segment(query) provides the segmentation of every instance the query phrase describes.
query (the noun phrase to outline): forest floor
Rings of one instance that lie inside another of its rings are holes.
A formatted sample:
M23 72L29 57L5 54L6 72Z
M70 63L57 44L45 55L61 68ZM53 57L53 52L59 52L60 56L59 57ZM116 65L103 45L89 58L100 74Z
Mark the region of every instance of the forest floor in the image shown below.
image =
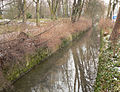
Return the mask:
M66 41L72 41L73 37L77 34L81 33L91 28L92 24L91 20L83 18L80 18L80 20L74 23L71 23L69 19L62 19L54 21L49 20L41 23L42 24L38 27L30 25L16 25L15 23L5 26L1 26L2 29L3 27L0 37L0 69L1 67L0 74L0 85L2 86L6 85L6 80L11 80L15 79L12 77L18 77L22 70L23 72L25 71L32 67L34 65L36 61L39 62L44 56L45 54L49 52L42 52L41 51L36 54L34 53L37 52L39 48L43 47L47 47L48 48L50 52L54 53L55 51L59 49L62 43L66 44ZM9 30L5 27L9 27L10 28ZM30 56L30 58L31 60L29 60L28 56ZM25 70L21 69L27 67L29 68L23 69ZM41 54L42 53L42 56L38 56ZM14 69L18 68L17 69L17 70ZM11 26L12 24L12 28ZM32 63L33 65L31 65ZM6 76L7 74L7 78ZM9 75L9 79L8 77ZM5 31L6 30L8 31ZM32 56L32 59L31 58Z
M116 52L115 56L114 57L113 51L113 47L111 43L111 41L109 41L109 39L110 35L109 35L103 38L103 44L104 44L101 51L99 58L99 62L98 73L96 81L96 85L95 92L119 92L120 90L120 39L119 39L115 48Z
M102 39L102 46L99 57L98 73L97 75L95 88L95 92L119 92L120 90L120 37L116 43L116 46L115 47L113 46L111 41L109 40L111 31L112 31L113 27L113 25L109 26L111 25L104 25L106 24L106 20L103 27L102 25L101 27L101 31L103 31L104 37ZM115 57L113 53L113 48L115 48L115 53L116 51ZM106 32L108 32L107 36L106 33ZM107 23L107 24L111 24L109 23L111 22Z

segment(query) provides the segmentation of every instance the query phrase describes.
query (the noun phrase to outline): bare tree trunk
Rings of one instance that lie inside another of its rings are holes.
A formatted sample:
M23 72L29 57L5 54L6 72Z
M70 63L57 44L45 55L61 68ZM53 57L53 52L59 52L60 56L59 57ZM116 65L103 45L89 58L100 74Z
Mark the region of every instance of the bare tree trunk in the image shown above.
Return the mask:
M109 4L108 9L107 18L111 18L108 16L110 16L111 6L112 5L111 2L113 0L109 0Z
M55 20L56 18L57 20L56 14L58 6L58 5L61 0L50 0L52 1L48 0L47 0L50 10L51 15L51 19Z
M65 17L68 17L68 0L65 0L64 7L65 13Z
M113 31L112 31L110 39L112 40L117 39L118 35L118 32L120 28L120 19L119 21L120 17L120 9L119 7L119 12L117 16L116 22L114 26Z
M38 27L39 23L39 0L37 0L36 5L36 24Z
M72 12L71 21L74 22L75 22L76 10L76 0L74 0L73 7L72 8Z
M23 18L23 11L24 7L23 9L23 4L22 0L17 0L17 4L18 2L17 7L19 12L18 13L18 20L21 16L21 13Z
M71 1L69 1L69 5L68 9L69 7L68 11L69 9L68 13L69 11L69 16L73 15L72 14L72 13L71 9L72 11L71 5Z
M113 7L112 10L114 16L114 12L116 7L118 3L118 0L114 0L113 5Z
M39 12L39 17L42 18L43 17L42 10L42 3L44 2L40 1L40 5Z
M59 1L57 12L57 17L62 17L62 12L61 10L62 6L61 8L61 3Z
M79 18L81 14L83 8L84 2L82 4L82 0L78 0L76 4L76 0L74 0L72 12L71 20L72 22L76 22Z
M4 0L2 0L2 7L1 7L3 11L4 5Z
M117 16L116 22L114 26L113 30L110 37L110 40L112 40L113 46L113 52L115 56L115 48L117 40L119 36L120 24L120 9L119 7L119 12Z
M64 0L62 0L62 9L63 13L62 16L64 17L65 14L64 9Z
M23 23L27 22L26 21L26 0L23 0Z
M78 21L80 17L83 10L84 5L85 1L86 0L83 0L81 7L81 9L80 9L78 14L77 21Z

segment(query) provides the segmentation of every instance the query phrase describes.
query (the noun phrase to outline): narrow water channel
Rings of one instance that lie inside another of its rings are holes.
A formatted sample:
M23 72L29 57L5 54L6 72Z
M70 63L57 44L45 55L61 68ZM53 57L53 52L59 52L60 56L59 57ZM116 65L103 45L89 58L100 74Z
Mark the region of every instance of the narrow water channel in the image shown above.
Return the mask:
M93 87L95 80L97 72L97 68L99 49L99 40L98 35L96 30L92 30L87 32L78 40L73 42L72 45L73 46L67 47L53 55L47 60L41 64L37 66L31 71L23 77L17 81L14 85L16 91L14 92L92 92L94 91Z

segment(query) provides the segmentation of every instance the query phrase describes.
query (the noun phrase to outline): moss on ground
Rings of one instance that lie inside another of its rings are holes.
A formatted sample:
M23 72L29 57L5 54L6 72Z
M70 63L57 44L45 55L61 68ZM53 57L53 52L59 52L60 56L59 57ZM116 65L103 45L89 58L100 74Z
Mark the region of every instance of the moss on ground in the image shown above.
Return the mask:
M7 79L11 81L13 81L17 79L23 75L23 74L27 72L33 67L38 64L48 56L49 56L50 52L51 53L49 49L47 48L41 48L37 50L34 54L25 56L25 61L27 62L20 67L20 65L15 65L12 72L7 76Z
M61 38L61 42L62 40L60 47L59 45L59 49L63 48L67 46L73 41L79 39L84 33L88 31L89 30L83 31L77 33L71 34L72 35L67 38Z

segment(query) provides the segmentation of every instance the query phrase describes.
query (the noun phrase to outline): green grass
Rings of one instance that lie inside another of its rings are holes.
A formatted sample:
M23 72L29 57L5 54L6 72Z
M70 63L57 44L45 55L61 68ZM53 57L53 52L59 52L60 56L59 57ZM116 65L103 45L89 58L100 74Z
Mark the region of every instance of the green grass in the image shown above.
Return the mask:
M19 20L15 20L13 21L17 23L14 23L14 25L10 25L8 24L4 25L0 25L0 34L4 34L14 32L23 31L26 27L31 29L30 25L29 27L28 25L23 27L23 25L22 24L18 24L16 21L21 21ZM52 20L48 19L39 19L39 21L43 21L45 22L40 22L40 25L44 25L48 22ZM37 21L34 19L28 19L27 21L33 22Z
M39 19L39 21L42 21L47 22L52 20L50 19ZM36 22L36 19L28 19L28 21L32 22Z

